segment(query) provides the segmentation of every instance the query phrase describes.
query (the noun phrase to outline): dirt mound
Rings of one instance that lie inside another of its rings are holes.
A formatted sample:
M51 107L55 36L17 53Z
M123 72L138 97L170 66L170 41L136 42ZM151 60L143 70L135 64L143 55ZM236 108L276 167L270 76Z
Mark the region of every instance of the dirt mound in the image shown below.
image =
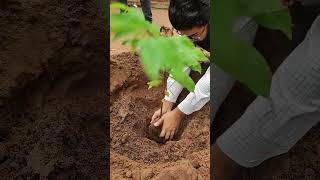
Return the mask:
M106 176L102 157L106 145L105 134L105 120L107 116L106 107L106 95L104 87L105 79L103 70L105 56L107 52L106 41L107 37L106 24L101 12L97 9L96 1L67 1L45 0L41 1L27 0L22 1L12 0L6 0L0 3L0 115L0 173L4 179L86 179L90 178L101 179Z
M200 176L196 169L191 163L187 161L188 162L181 161L179 165L169 168L164 169L158 176L153 179L158 180L184 180L188 179L193 180L201 180L203 179L201 175ZM184 173L181 173L182 172Z
M146 173L146 178L152 175L153 179L163 174L162 169L168 167L180 167L182 162L186 161L190 162L195 161L201 163L198 168L191 171L185 170L179 172L187 177L189 172L198 173L205 179L209 179L209 106L204 107L202 111L194 114L184 120L183 131L179 141L172 141L161 144L146 138L145 127L145 122L149 120L156 109L160 107L160 102L164 95L163 92L164 87L155 88L150 90L147 89L147 79L144 74L139 62L138 57L129 53L124 53L119 55L111 57L111 107L110 111L111 123L111 177L115 179L139 178L140 174L143 169L149 169L150 173Z

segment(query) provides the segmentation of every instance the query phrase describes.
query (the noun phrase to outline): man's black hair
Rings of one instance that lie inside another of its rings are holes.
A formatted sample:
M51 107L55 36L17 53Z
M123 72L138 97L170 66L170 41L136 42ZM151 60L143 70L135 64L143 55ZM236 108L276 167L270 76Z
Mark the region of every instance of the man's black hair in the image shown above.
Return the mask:
M194 27L206 25L209 22L210 18L210 0L172 0L170 1L169 10L169 19L173 27L178 30L186 30L190 29Z

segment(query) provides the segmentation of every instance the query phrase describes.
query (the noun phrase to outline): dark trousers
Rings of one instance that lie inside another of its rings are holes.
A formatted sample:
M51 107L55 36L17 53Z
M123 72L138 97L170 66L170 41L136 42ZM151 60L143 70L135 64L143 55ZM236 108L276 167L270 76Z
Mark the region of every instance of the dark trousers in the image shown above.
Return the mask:
M152 15L151 8L151 4L150 0L140 0L141 6L144 16L147 21L152 22ZM127 5L127 0L119 0L119 2L123 3L123 4Z

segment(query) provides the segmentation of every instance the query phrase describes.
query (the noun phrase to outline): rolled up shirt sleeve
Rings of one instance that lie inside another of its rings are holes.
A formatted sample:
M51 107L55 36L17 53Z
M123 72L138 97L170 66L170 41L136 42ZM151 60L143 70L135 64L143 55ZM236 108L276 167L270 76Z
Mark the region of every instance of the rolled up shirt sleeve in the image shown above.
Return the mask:
M176 81L175 81L170 74L167 80L167 90L168 94L163 98L167 101L174 103L176 102L179 95L183 89L183 86ZM189 67L185 67L184 70L185 73L189 75L191 70Z
M190 92L186 98L178 105L178 107L183 113L187 115L191 114L196 111L200 110L210 99L210 66L206 71L206 72L197 83L196 83L194 92Z

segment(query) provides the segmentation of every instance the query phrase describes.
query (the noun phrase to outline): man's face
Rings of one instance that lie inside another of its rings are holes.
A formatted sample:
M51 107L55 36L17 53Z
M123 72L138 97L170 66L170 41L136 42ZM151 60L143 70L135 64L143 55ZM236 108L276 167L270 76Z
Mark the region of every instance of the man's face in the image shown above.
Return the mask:
M195 42L200 41L201 41L206 37L208 29L208 25L205 25L203 26L192 27L194 28L187 30L181 30L176 32L180 35L184 35L191 39L191 40Z

